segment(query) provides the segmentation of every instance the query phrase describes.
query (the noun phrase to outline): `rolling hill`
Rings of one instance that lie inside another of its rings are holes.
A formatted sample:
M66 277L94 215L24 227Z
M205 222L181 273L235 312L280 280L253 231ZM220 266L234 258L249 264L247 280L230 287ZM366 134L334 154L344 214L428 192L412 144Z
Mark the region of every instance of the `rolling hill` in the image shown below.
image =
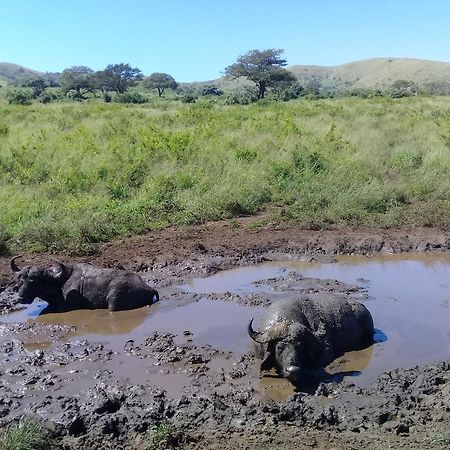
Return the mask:
M19 82L24 79L30 78L30 77L42 75L42 73L16 64L4 62L0 62L0 82L8 84L15 84Z
M420 86L432 83L450 83L450 62L433 61L408 58L375 58L334 66L319 66L295 65L288 68L298 79L310 79L317 78L321 80L332 80L343 83L352 88L360 88L383 89L391 85L398 80L405 80L412 81Z

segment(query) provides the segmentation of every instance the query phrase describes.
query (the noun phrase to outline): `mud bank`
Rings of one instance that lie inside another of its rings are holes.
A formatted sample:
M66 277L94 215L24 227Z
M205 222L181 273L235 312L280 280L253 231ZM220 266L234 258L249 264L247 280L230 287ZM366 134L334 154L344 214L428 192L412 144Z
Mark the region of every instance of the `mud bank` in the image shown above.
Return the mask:
M450 349L446 317L450 314L445 295L449 283L432 278L424 288L436 302L427 304L427 313L439 319L431 329L426 323L390 320L406 308L394 282L385 283L386 293L379 291L373 275L356 274L353 279L332 270L340 264L332 264L340 254L390 254L420 250L425 255L437 252L447 258L450 240L447 234L430 230L379 232L317 232L292 229L255 229L247 218L237 223L223 223L136 237L104 246L98 255L81 259L101 265L137 269L148 282L158 288L162 299L159 305L111 316L106 310L37 316L40 305L16 312L14 293L7 274L9 260L1 259L0 307L5 314L0 321L0 427L27 417L36 418L55 433L60 449L148 449L148 432L160 423L174 423L178 434L171 447L196 448L343 448L448 448L450 440ZM387 336L364 353L348 355L327 369L332 376L325 381L305 386L297 393L287 381L269 376L262 378L244 327L250 318L259 316L267 305L286 295L327 295L358 299L375 312L376 323ZM394 359L389 349L400 354L407 344L421 351L418 360L397 358L389 367L380 363ZM48 261L49 255L27 256L28 261ZM442 292L432 290L433 283L445 285ZM421 290L417 295L417 307L425 295ZM318 267L294 265L299 263L318 263ZM410 277L421 279L414 266ZM251 264L237 272L226 270ZM283 267L270 264L283 259ZM414 282L401 275L409 286Z

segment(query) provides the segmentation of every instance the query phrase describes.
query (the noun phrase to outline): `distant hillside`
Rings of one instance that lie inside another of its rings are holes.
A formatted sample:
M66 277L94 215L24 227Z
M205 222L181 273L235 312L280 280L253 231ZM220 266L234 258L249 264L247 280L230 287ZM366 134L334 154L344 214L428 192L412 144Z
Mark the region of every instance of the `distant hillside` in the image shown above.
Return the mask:
M315 79L343 84L350 88L360 88L383 89L388 87L398 80L405 80L412 81L421 86L437 83L447 84L450 83L450 62L444 62L405 58L376 58L367 60L358 61L336 66L319 66L295 65L288 68L297 78L305 80L311 79Z
M375 58L334 66L294 65L287 68L300 80L306 82L312 82L320 85L322 89L331 91L344 89L349 90L361 88L378 89L382 90L388 88L397 80L413 81L421 88L437 85L445 87L446 91L450 92L450 62L445 62L405 58ZM44 76L57 82L59 74L43 73L11 63L0 63L0 84L19 84L23 80L35 76ZM224 77L214 80L191 83L181 83L186 89L200 89L205 86L214 85L225 91L231 91L240 87L253 86L253 84L245 79L233 80Z
M0 62L0 81L4 83L11 84L16 84L25 79L35 76L43 75L41 72L35 71L16 64L8 63L4 62Z

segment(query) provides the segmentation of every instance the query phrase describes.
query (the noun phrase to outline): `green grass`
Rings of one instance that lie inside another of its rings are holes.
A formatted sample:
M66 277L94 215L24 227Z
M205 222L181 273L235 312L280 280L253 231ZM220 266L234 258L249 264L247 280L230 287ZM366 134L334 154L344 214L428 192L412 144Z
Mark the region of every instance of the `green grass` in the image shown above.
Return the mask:
M157 425L150 429L148 433L148 447L147 445L148 450L169 449L173 449L180 448L183 442L183 435L181 431L176 426L169 422L165 421Z
M293 220L306 227L334 227L344 225L367 227L421 226L450 227L450 101L444 97L395 99L377 98L366 100L354 98L278 103L266 101L262 104L227 106L209 101L202 101L192 105L169 100L158 100L142 105L87 103L34 104L30 106L0 104L0 245L12 250L91 252L100 243L119 236L166 227L255 214L271 206L280 206L277 220Z
M0 450L51 450L53 447L53 441L50 432L37 423L32 421L26 421L19 425L7 427L4 431L0 432Z

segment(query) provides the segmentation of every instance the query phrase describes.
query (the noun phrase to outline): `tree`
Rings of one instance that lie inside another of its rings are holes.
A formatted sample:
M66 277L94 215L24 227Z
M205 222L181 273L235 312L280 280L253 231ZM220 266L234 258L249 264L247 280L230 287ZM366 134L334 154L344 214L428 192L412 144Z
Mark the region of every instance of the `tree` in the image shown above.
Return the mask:
M234 78L245 77L254 82L258 90L257 97L260 99L264 98L267 88L275 86L280 83L288 83L296 80L292 74L283 68L286 64L286 60L279 57L284 51L280 49L269 49L261 51L257 50L252 50L238 58L236 63L225 68L225 75Z
M33 96L34 98L38 98L44 91L48 85L45 79L41 77L36 77L28 79L23 85L32 88L33 92Z
M85 93L90 92L94 92L95 86L93 74L94 74L93 70L88 67L84 66L73 66L73 67L65 69L63 71L60 78L60 85L63 92L67 93L74 90L77 94L76 96L81 99L83 98Z
M148 89L157 89L159 98L160 98L166 89L171 89L175 90L178 86L177 82L175 80L171 75L164 73L152 73L149 77L145 78L143 82L143 86Z
M120 94L125 93L128 88L136 84L136 82L142 78L141 70L137 68L133 68L128 64L121 63L117 64L110 64L102 71L97 73L97 81L102 87L102 91L113 91Z

